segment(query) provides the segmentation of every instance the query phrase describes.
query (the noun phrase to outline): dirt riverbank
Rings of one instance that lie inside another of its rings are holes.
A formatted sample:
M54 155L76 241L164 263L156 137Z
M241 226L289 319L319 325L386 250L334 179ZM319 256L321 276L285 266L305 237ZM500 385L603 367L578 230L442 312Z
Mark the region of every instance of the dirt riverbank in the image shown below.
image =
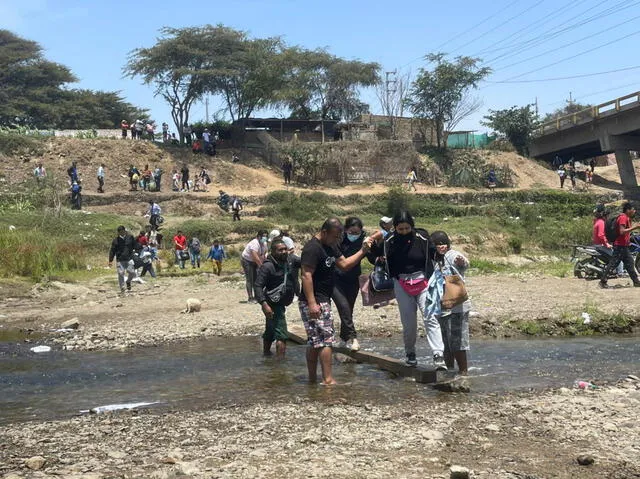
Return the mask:
M313 399L244 406L215 406L203 411L184 411L161 414L152 410L87 416L61 421L9 425L3 429L0 441L0 472L5 479L61 477L71 479L145 478L243 478L266 477L439 478L460 477L513 479L572 478L625 479L640 477L640 438L637 426L640 397L640 383L629 378L615 385L591 391L562 389L555 391L477 397L473 395L442 395L432 399L415 395L396 404L348 403L332 398L332 388L321 389ZM452 465L470 469L470 476L450 476Z
M58 283L39 284L19 295L15 286L5 284L0 290L0 306L5 317L0 320L4 329L30 329L36 332L44 332L60 328L65 321L77 318L80 328L71 332L48 335L40 342L70 349L117 349L213 335L228 336L261 333L264 319L257 305L242 303L246 298L243 277L219 277L207 273L189 277L149 280L144 284L134 284L132 293L124 297L117 295L115 271L112 275L80 284ZM612 289L600 290L597 283L571 278L559 278L544 276L495 274L469 277L468 282L473 304L471 327L473 337L513 337L524 334L553 335L571 333L589 334L595 332L632 332L640 319L640 304L637 300L638 290L630 287L630 280L611 280ZM400 342L401 327L397 307L393 305L378 309L363 308L358 300L355 313L356 327L362 336L397 336ZM202 312L182 314L188 297L202 299ZM289 307L288 320L292 324L300 321L296 303ZM584 325L583 312L588 312L592 318L590 325Z

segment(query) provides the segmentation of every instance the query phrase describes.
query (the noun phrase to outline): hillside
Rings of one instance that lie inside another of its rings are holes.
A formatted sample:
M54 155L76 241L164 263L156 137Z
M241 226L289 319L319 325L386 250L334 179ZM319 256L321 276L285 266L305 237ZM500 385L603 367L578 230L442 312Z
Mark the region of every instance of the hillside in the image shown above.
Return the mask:
M92 194L95 190L95 173L100 163L104 163L106 168L105 196L128 193L126 174L130 165L134 164L139 168L160 166L164 171L163 185L165 193L171 193L168 187L172 170L181 168L187 162L193 177L203 167L207 168L213 181L209 193L196 193L202 196L216 195L219 188L245 196L259 196L271 191L285 188L279 171L269 167L251 153L240 152L241 161L238 165L231 162L232 149L221 149L218 157L195 155L187 148L167 147L143 141L63 138L57 137L46 140L41 152L14 156L1 155L0 173L6 180L6 185L21 182L30 177L37 162L42 161L49 174L61 178L66 178L66 168L75 160L85 184L85 194ZM558 188L558 178L554 172L537 162L509 152L481 151L481 155L489 162L508 166L514 171L517 183L516 189ZM385 192L388 186L382 184L368 185L356 184L343 187L324 185L313 188L335 195L346 195L356 193L375 194ZM608 189L618 189L615 166L596 169L595 184ZM439 193L460 192L466 189L443 186L433 186L418 183L418 192L424 193L435 192ZM308 187L292 186L293 191L307 191ZM605 174L605 179L598 176L601 171ZM579 181L579 189L583 183Z

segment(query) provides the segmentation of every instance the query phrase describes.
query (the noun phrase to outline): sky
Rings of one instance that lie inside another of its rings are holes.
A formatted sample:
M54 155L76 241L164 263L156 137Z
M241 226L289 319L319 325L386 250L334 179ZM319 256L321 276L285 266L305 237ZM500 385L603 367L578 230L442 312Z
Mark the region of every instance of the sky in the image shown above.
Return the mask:
M340 2L309 2L289 0L250 0L201 3L165 1L0 0L0 27L41 44L47 59L66 65L80 80L72 87L121 92L127 101L149 109L156 122L170 121L169 109L159 97L154 98L152 86L142 85L139 78L123 78L122 73L129 52L135 48L153 46L163 26L181 27L220 23L258 37L282 36L288 44L312 49L324 46L339 57L379 63L384 71L397 71L399 75L416 75L420 68L430 68L423 56L431 52L444 52L451 56L466 55L481 58L493 71L474 94L482 100L482 108L459 125L457 129L487 131L480 121L490 111L537 102L541 115L562 107L571 99L582 103L598 104L640 90L640 61L637 54L640 37L640 0L498 0L487 2L459 0L451 3L431 0L404 0L396 2L377 0L344 0ZM361 95L374 114L381 110L374 91L365 89ZM194 105L190 116L193 121L206 118L204 103ZM210 116L223 108L222 102L211 96L209 106ZM282 112L266 111L263 116L278 115Z

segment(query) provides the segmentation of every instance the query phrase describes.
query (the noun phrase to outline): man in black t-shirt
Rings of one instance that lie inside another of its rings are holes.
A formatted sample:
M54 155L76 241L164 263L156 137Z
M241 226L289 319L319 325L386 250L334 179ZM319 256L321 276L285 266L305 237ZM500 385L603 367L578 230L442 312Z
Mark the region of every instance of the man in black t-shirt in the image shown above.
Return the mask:
M334 338L334 329L331 308L331 296L334 285L334 268L338 267L341 271L347 271L359 263L364 257L370 246L370 240L365 240L362 249L347 259L339 250L338 246L343 234L343 226L338 218L329 218L323 223L321 231L303 246L301 261L302 267L302 288L299 304L299 308L308 338L307 363L310 382L317 382L317 366L319 358L322 371L323 383L327 385L335 384L332 374L332 352L331 348Z

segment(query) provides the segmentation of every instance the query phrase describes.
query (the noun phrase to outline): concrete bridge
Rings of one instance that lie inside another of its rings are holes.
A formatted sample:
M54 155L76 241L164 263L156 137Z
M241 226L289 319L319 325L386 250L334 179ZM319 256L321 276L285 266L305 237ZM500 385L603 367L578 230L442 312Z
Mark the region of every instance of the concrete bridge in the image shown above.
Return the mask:
M558 154L565 160L572 156L578 161L609 153L615 154L622 185L626 187L634 187L638 186L630 151L640 151L640 91L572 114L557 118L541 125L535 133L530 149L530 155L539 159L552 160Z

